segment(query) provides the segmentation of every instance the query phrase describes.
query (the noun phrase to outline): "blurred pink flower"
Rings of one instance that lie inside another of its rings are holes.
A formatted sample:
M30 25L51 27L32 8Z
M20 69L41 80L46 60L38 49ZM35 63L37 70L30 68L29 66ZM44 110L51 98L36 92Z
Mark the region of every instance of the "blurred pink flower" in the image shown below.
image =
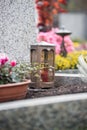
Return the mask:
M56 54L59 54L60 52L60 46L58 44L55 49Z
M46 41L46 34L42 32L41 31L37 37L37 41L40 42L42 41Z
M57 45L56 46L55 50L56 54L59 54L60 53L60 49L62 42L62 37L56 34L55 35L55 31L58 31L60 29L56 28L54 30L54 27L51 31L47 32L40 32L37 37L37 41L39 42L44 41L50 43ZM66 49L68 53L73 51L74 50L74 46L72 41L69 36L66 36L64 39Z
M1 65L4 65L5 63L5 59L4 58L0 60L1 61Z
M14 60L10 62L10 64L12 67L16 66L16 61Z
M66 48L67 52L69 53L75 50L74 49L72 46L70 46Z
M4 53L0 53L0 65L4 65L9 59L7 55Z

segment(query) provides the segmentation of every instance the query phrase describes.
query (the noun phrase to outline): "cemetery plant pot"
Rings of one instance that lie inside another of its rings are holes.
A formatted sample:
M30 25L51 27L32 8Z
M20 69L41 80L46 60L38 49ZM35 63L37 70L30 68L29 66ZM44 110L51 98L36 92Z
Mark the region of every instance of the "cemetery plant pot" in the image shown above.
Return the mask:
M25 98L28 90L28 85L29 87L30 80L26 80L26 81L16 83L12 83L8 84L0 85L0 102L10 101L17 100Z

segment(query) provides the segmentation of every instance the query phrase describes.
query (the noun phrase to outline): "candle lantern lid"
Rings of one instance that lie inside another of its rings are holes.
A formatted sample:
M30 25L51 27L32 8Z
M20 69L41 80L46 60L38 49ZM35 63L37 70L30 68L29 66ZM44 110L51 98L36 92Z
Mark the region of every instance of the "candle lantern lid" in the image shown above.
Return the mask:
M35 45L40 46L55 46L55 44L52 44L44 41L40 41L42 42L39 42L31 45L34 45L37 46Z
M72 34L70 33L72 32L68 30L63 27L54 33L58 34L56 35L64 36Z

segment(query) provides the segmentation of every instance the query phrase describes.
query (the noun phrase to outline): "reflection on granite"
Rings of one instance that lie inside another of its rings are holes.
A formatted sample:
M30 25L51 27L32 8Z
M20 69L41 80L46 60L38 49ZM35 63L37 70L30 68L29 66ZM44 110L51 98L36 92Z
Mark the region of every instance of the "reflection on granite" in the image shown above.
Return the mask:
M60 73L61 74L63 73L68 74L66 73L71 74L78 74L79 73L78 69L68 69L64 70L57 70L56 73Z
M4 110L0 111L0 130L35 130L86 130L87 126L87 98L83 100L78 100L74 101L64 102L57 103L58 98L58 96L54 102L54 103L42 105L38 105L34 106L34 103L33 106L27 106L8 110ZM26 101L29 102L29 100ZM37 101L39 100L38 98ZM46 98L45 100L47 100ZM33 99L32 102L33 103Z
M29 60L30 55L30 44L35 43L36 41L36 32L35 13L35 4L33 0L0 0L0 51L3 50L7 53L8 53L11 58L15 58L19 60Z

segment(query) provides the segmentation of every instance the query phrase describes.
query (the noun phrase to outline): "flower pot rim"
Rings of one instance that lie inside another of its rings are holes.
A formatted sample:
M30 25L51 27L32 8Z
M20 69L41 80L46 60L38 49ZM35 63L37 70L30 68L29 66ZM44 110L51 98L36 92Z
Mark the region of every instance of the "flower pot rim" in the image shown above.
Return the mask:
M31 80L26 80L22 82L12 83L4 84L0 84L0 88L3 87L11 87L17 85L17 86L23 84L21 85L26 84L32 83L31 82Z

